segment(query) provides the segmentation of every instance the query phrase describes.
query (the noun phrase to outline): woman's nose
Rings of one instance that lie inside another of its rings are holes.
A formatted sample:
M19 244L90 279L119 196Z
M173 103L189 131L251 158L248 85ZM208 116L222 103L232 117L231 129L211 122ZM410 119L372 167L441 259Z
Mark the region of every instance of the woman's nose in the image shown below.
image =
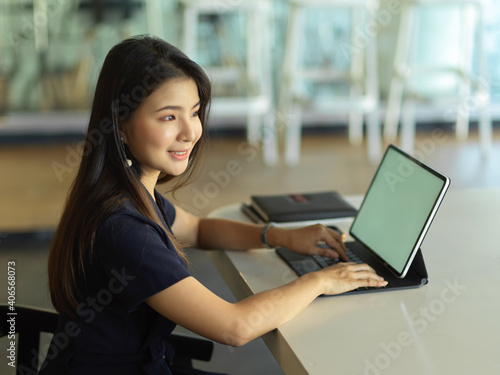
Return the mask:
M187 142L193 141L195 139L196 135L195 127L200 125L195 123L197 122L192 120L194 119L190 117L182 119L181 124L181 128L179 134L179 140Z

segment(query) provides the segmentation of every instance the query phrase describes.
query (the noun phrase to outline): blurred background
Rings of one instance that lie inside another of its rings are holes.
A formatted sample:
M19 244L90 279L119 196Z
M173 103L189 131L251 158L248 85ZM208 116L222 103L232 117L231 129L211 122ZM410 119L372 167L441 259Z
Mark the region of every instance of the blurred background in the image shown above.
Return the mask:
M404 4L421 3L430 5L416 7L412 17L411 36L405 43L413 52L412 61L437 67L436 72L428 72L411 83L421 91L446 93L457 87L460 77L453 77L453 69L470 63L472 72L477 73L479 63L485 62L493 112L497 115L500 96L500 67L497 62L500 52L500 4L489 0L482 1L482 25L470 27L470 23L476 21L477 14L459 4L468 2L449 0L395 0L363 1L316 0L311 2L292 0L254 1L259 10L260 29L252 29L251 6L242 0L136 0L0 0L0 110L3 133L8 129L14 132L22 127L33 132L49 131L54 133L81 132L85 129L87 116L100 67L109 49L119 41L132 35L150 33L161 37L184 50L195 60L213 73L215 94L225 96L247 94L253 84L242 79L231 79L235 68L247 69L247 62L267 65L261 69L272 82L269 94L273 105L277 105L287 43L303 44L297 48L304 67L333 67L338 72L349 69L354 56L369 44L377 44L378 95L382 102L386 102L389 93L397 40L408 24L400 25ZM299 83L304 100L311 101L325 93L341 93L348 89L348 81L330 85L326 74L312 81L305 74ZM361 22L352 15L357 9L346 4L377 4L370 9L369 19L363 18ZM298 4L302 10L300 27L290 31L292 7ZM262 44L259 55L265 62L256 61L250 50L255 43ZM444 120L442 111L429 118L435 121ZM185 17L193 9L198 12L196 18ZM231 119L231 125L242 125ZM464 40L473 45L464 46ZM298 57L287 54L291 60ZM467 52L466 60L460 55ZM480 46L477 37L482 39ZM214 121L213 126L221 125Z
M252 194L337 190L345 195L364 194L386 146L393 142L452 178L452 189L500 187L500 63L500 3L492 0L178 0L0 0L0 258L4 264L13 258L18 264L18 303L52 308L46 285L46 256L69 188L76 173L98 73L109 49L124 38L138 34L154 34L177 46L206 69L212 81L214 94L210 124L210 147L199 179L172 196L168 186L158 187L162 193L191 212L202 216L223 205L247 201ZM282 373L261 341L235 351L219 347L212 369L237 374ZM194 271L201 281L225 298L233 298L204 253L190 249ZM0 277L6 279L6 267L2 267ZM0 292L0 298L6 302L6 292Z

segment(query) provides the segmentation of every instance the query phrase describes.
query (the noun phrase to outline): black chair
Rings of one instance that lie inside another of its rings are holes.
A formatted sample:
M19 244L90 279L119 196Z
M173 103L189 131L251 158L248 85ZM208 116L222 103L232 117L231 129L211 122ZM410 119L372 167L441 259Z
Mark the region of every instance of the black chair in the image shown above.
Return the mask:
M15 327L15 333L19 334L16 343L17 364L16 369L16 375L31 373L36 374L38 366L38 356L33 356L32 351L38 353L40 338L42 332L49 333L55 332L58 319L58 314L51 311L19 306L16 305L14 311L10 311L10 306L1 304L0 311L2 318L0 321L0 337L8 336L11 332L10 329ZM15 318L15 326L8 321L11 317ZM16 315L7 315L10 313L16 313Z
M15 311L16 315L6 315L12 312L9 305L1 304L0 307L0 337L8 336L11 332L11 323L8 321L10 317L15 317L15 331L18 335L16 342L16 355L17 353L16 375L36 373L38 368L38 356L33 356L33 352L38 353L39 349L41 333L54 333L56 329L58 318L58 314L52 311L29 307L15 305ZM174 348L176 352L174 359L174 365L184 368L192 368L192 360L210 361L212 355L214 343L208 340L193 338L174 334L169 337L168 341Z

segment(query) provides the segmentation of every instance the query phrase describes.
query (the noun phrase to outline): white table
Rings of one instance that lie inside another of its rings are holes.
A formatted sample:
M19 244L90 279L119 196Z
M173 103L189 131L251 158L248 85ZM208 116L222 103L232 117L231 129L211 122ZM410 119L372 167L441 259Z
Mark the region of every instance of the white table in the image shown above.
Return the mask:
M404 375L457 374L500 374L500 189L449 191L422 246L423 254L429 274L429 284L419 289L357 295L346 295L318 298L295 319L264 336L264 341L286 374L313 374L368 375L389 374ZM247 252L216 251L211 253L211 258L237 298L241 299L264 290L278 287L295 278L294 274L272 250L257 249ZM210 216L246 221L237 204L214 211ZM254 319L265 319L271 306L266 306ZM336 224L347 232L352 220L344 220ZM359 205L362 197L347 197L355 206Z

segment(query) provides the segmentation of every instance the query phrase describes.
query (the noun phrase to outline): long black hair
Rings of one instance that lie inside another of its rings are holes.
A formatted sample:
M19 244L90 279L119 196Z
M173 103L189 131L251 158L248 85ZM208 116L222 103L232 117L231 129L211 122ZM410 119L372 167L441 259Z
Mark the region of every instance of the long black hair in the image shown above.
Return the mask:
M184 77L193 79L197 86L200 100L199 115L203 129L201 138L193 148L186 171L173 182L175 189L186 184L193 175L206 137L206 126L211 95L210 81L202 68L177 48L159 38L143 35L127 39L114 46L109 52L103 64L97 84L79 170L68 196L67 202L53 241L49 257L49 284L52 302L58 311L73 316L85 277L85 264L91 259L95 234L101 222L117 209L124 200L131 200L140 212L163 227L162 223L155 210L147 192L140 181L142 170L140 163L130 153L119 137L122 125L139 106L160 84L176 78ZM170 233L166 230L179 255L185 259L183 251ZM161 172L157 183L171 181L175 177ZM132 159L132 166L128 167L125 159Z

